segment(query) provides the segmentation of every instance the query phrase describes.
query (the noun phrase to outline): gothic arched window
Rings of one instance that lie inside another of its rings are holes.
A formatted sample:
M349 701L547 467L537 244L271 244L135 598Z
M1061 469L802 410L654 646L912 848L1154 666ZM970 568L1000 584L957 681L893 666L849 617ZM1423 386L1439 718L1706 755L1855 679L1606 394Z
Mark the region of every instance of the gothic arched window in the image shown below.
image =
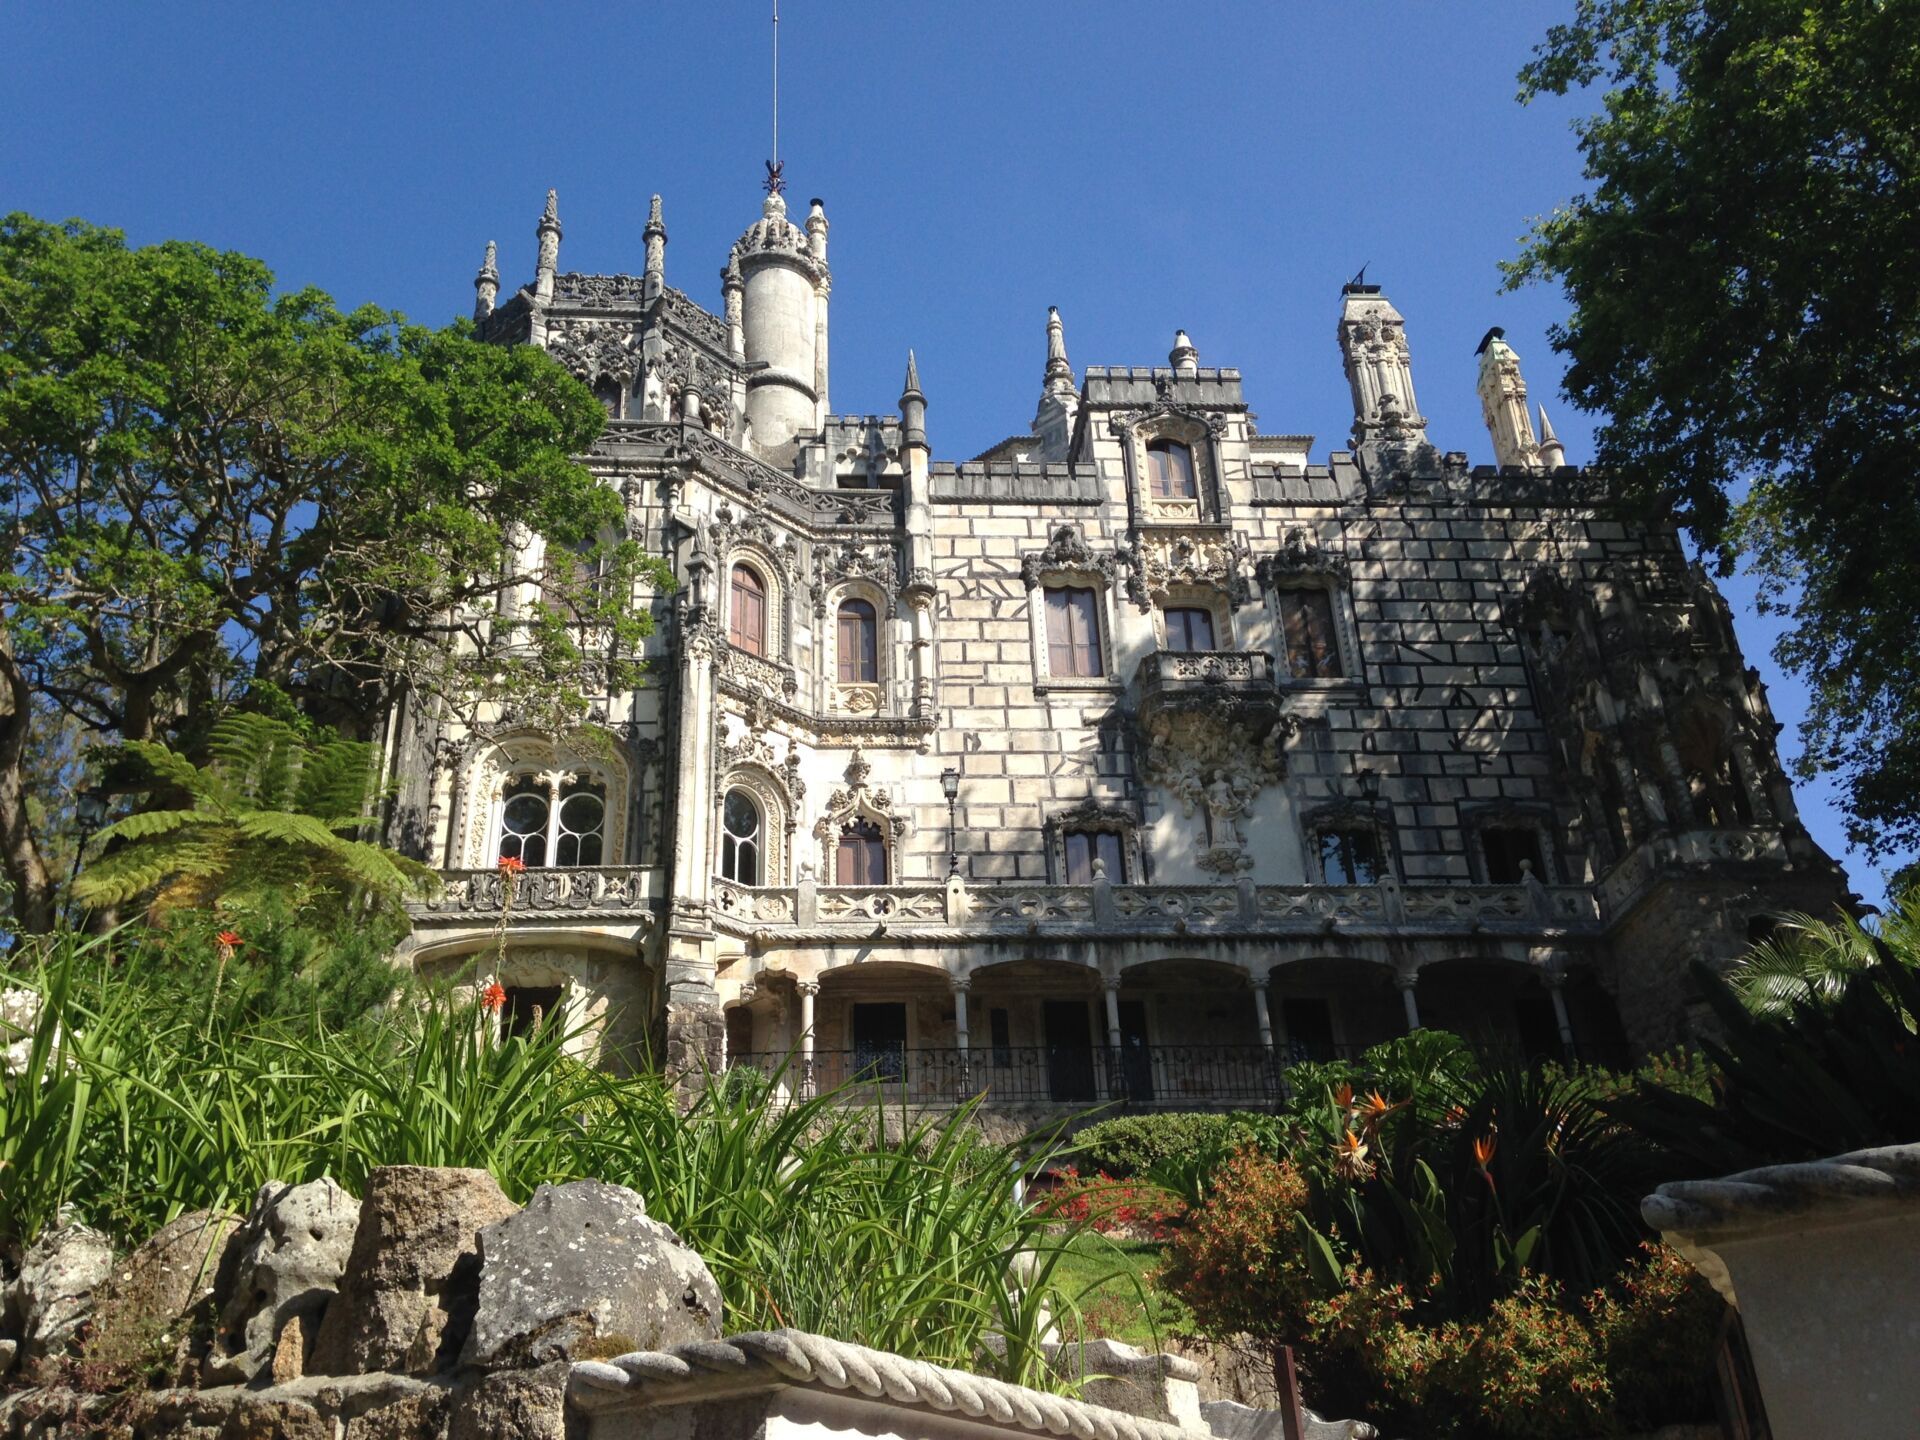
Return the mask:
M554 863L559 866L595 866L602 862L605 819L605 787L596 782L575 780L564 783L561 790L554 835Z
M509 780L503 791L496 854L501 859L515 859L528 868L597 866L603 862L606 813L606 786L596 778L574 778L561 781L556 792L551 776L521 775Z
M740 788L727 792L723 807L723 827L720 870L723 878L745 885L758 885L761 877L762 819L760 809L749 794Z
M838 674L840 683L874 683L878 680L877 621L875 607L865 599L848 599L839 605L837 637Z
M1192 448L1183 442L1163 437L1149 440L1146 445L1150 495L1155 498L1184 499L1198 499L1198 489Z
M731 570L729 638L733 645L754 655L764 657L766 652L767 608L766 587L760 576L749 566L737 563Z
M867 820L851 822L842 829L836 849L836 883L840 885L883 885L887 883L887 858L885 841L877 824Z
M548 787L535 776L522 776L510 781L504 792L497 856L502 859L515 859L529 867L540 867L546 864L550 804Z

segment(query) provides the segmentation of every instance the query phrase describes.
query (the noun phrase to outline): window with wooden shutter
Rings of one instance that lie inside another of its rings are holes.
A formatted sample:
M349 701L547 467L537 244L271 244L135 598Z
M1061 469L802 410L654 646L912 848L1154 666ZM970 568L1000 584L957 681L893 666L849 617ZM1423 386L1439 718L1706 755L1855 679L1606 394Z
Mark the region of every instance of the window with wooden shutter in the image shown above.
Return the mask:
M733 645L757 656L765 657L767 609L765 585L756 572L746 565L735 565L732 570L729 639Z
M1278 601L1288 674L1293 679L1339 678L1343 673L1334 622L1331 593L1323 588L1278 591Z
M1098 859L1104 870L1103 878L1115 884L1126 883L1121 835L1111 831L1067 831L1064 836L1066 870L1065 883L1074 885L1091 884L1094 879L1094 862Z
M883 885L887 883L887 869L885 843L877 825L870 821L858 821L844 827L839 838L836 853L836 883L840 885Z
M841 683L877 683L877 620L875 607L861 598L844 601L839 607L837 637L838 676Z
M1160 438L1148 441L1146 448L1150 493L1153 498L1197 499L1196 472L1191 448L1182 442Z
M1204 607L1170 607L1163 612L1166 632L1166 649L1175 652L1196 652L1211 651L1216 648L1212 612Z
M1046 622L1049 672L1052 676L1096 678L1105 674L1099 631L1096 593L1093 589L1074 587L1055 587L1045 591Z

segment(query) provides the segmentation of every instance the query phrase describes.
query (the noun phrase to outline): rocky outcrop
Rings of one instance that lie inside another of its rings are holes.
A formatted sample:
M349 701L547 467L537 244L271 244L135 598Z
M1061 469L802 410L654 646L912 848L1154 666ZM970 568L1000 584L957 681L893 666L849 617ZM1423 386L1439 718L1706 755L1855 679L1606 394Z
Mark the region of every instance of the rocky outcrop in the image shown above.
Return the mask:
M95 1292L112 1274L113 1250L108 1237L86 1226L75 1224L49 1227L28 1248L0 1307L0 1331L17 1342L16 1364L30 1377L50 1376L53 1363L65 1353L72 1338L91 1311Z
M722 1304L718 1287L704 1262L668 1227L646 1217L643 1198L626 1188L593 1180L539 1188L525 1209L479 1232L480 1276L477 1308L461 1362L488 1368L536 1366L554 1360L662 1348L719 1337Z
M162 1359L177 1377L189 1361L190 1319L196 1307L211 1300L228 1253L228 1241L241 1222L237 1215L196 1210L173 1220L114 1266L95 1296L84 1354L88 1362L108 1374L132 1371Z
M313 1348L311 1367L316 1374L346 1375L384 1371L425 1376L450 1368L467 1338L479 1289L478 1232L518 1210L486 1171L403 1166L377 1168L370 1176L355 1237L338 1293L328 1306Z
M219 1317L213 1348L206 1361L206 1378L217 1383L246 1382L268 1368L276 1382L304 1375L320 1323L345 1271L360 1216L360 1203L328 1177L296 1186L274 1181L262 1187L229 1250L227 1270L216 1295Z

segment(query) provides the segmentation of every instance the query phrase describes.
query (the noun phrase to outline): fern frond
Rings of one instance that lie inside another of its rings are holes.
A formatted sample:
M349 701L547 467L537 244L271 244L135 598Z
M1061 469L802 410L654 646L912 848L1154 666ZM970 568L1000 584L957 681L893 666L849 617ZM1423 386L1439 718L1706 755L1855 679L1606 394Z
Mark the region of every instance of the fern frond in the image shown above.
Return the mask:
M376 748L364 742L336 740L317 746L308 756L302 768L293 808L304 814L316 816L361 816L373 796L377 764Z
M129 815L97 832L99 839L139 840L176 831L184 827L208 823L210 818L207 813L197 810L142 811Z

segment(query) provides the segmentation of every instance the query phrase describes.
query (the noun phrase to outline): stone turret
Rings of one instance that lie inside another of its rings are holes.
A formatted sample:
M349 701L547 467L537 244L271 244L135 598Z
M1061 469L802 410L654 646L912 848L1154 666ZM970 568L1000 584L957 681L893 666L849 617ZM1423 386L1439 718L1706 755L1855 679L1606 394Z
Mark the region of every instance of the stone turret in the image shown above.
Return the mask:
M1188 378L1196 377L1198 369L1198 353L1184 329L1179 329L1176 333L1174 344L1169 356L1169 362L1177 376Z
M497 264L497 247L495 242L490 240L485 247L483 262L475 277L475 303L473 319L477 322L486 319L494 310L499 287L499 274Z
M825 314L829 277L826 261L826 219L817 202L806 232L789 220L784 199L778 192L767 195L761 218L742 235L735 248L741 277L741 325L747 377L746 416L754 448L777 457L789 451L796 436L818 430L825 377Z
M668 235L662 219L662 197L655 193L650 200L649 218L643 233L645 252L643 279L643 300L649 303L658 298L664 288L664 253Z
M1354 405L1353 443L1357 448L1373 440L1392 440L1416 446L1426 444L1425 419L1419 412L1415 395L1404 318L1376 286L1354 282L1344 286L1338 338Z
M1063 324L1057 307L1049 307L1047 325L1047 355L1043 378L1043 390L1033 424L1033 433L1042 441L1041 454L1046 460L1065 460L1069 452L1078 403L1078 394L1073 370L1067 356Z
M902 419L903 443L925 449L927 445L925 427L926 399L921 390L914 352L910 349L902 392L898 402Z
M538 244L535 289L535 297L542 302L551 300L557 268L562 229L557 216L557 190L550 189L547 194L544 210L536 230Z
M1495 326L1487 332L1476 352L1479 357L1477 388L1493 449L1495 463L1504 468L1540 469L1542 459L1529 416L1527 390L1517 353L1505 342L1503 329Z

